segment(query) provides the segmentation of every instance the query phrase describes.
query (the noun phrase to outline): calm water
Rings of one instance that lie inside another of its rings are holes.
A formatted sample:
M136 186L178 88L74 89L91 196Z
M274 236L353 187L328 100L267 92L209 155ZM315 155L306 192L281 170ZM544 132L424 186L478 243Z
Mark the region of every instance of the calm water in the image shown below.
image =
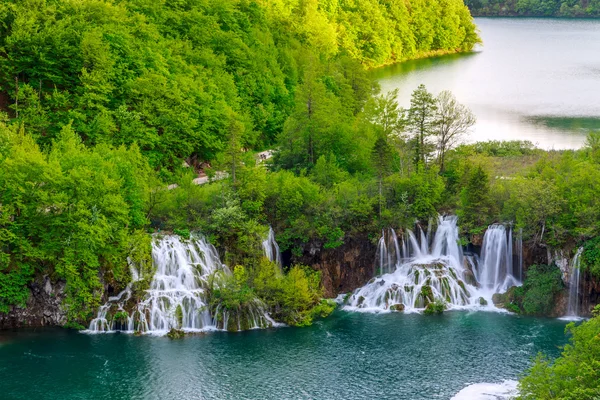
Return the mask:
M526 318L502 314L451 312L439 317L395 314L378 315L338 312L331 317L306 329L286 328L230 334L214 333L177 340L154 337L136 337L122 334L88 335L62 330L20 331L17 335L4 332L0 338L0 398L5 399L345 399L448 399L468 384L513 379L527 366L531 357L541 350L556 357L558 346L564 344L564 321Z
M469 140L530 140L541 147L558 149L579 147L584 143L586 134L591 129L600 129L600 20L531 19L500 19L477 18L476 22L479 27L484 45L473 54L448 56L400 64L374 71L384 91L400 88L400 101L403 106L410 104L410 94L420 83L424 83L430 91L436 93L442 90L451 90L461 102L468 105L478 117L478 122Z

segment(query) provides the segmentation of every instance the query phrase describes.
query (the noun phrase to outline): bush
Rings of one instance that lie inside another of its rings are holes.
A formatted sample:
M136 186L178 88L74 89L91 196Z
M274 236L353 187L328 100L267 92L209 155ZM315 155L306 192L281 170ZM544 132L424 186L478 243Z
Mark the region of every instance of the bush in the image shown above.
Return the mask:
M527 275L522 287L515 288L512 298L512 303L518 304L523 313L527 315L551 315L555 304L555 296L559 294L563 288L563 284L560 269L554 265L532 265L527 271Z
M594 400L600 398L600 317L597 316L577 326L573 322L566 326L566 332L572 335L570 344L566 345L560 357L552 363L549 359L540 354L535 360L533 365L520 380L519 387L520 394L519 399L526 400L560 399L571 400Z
M430 315L441 314L445 311L447 307L446 303L442 300L437 299L433 302L429 303L425 309L424 312L425 315Z
M590 272L590 274L600 279L600 236L588 241L584 245L584 250L581 256L581 265L582 269Z

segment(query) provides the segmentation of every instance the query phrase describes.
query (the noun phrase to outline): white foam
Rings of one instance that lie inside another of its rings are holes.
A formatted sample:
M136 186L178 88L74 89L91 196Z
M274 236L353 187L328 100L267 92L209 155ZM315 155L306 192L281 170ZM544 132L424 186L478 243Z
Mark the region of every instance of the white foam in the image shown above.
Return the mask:
M505 400L514 399L518 394L517 386L518 382L513 380L506 380L500 383L476 383L467 386L457 393L451 400Z

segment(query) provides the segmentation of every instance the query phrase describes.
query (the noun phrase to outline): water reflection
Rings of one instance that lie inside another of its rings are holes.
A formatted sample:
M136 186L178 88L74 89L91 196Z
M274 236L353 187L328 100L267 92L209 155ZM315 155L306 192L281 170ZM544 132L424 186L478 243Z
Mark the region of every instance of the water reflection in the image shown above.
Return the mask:
M430 91L437 93L443 90L450 90L477 115L478 121L470 138L471 141L488 140L529 140L546 149L580 148L584 143L588 132L600 128L600 76L597 57L600 52L600 21L587 20L535 19L492 19L478 18L477 21L485 46L472 53L437 57L398 64L373 71L373 76L378 79L384 92L396 88L400 89L399 102L405 107L410 104L410 94L420 83L424 83Z

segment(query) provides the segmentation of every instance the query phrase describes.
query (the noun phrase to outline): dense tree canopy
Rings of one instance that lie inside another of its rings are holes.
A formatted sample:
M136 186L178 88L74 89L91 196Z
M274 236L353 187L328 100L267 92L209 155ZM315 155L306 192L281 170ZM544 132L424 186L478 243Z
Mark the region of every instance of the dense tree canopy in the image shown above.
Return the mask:
M439 52L469 51L478 40L470 15L462 0L389 2L366 0L334 3L316 1L266 2L227 0L150 1L146 0L108 1L27 0L3 2L0 7L0 104L15 122L24 124L45 150L64 126L70 124L86 144L138 145L153 167L174 169L185 159L194 162L211 160L226 147L231 114L244 126L239 143L245 147L260 147L272 144L290 114L301 116L301 101L325 96L324 87L344 91L338 74L343 74L344 85L357 84L350 63L336 61L339 55L346 54L349 60L370 67ZM335 104L319 105L315 112L331 112ZM356 111L362 104L343 104ZM298 134L306 135L310 127L303 127ZM324 73L331 77L331 82L321 79Z
M130 279L126 260L147 259L151 232L202 232L217 246L226 264L245 268L227 287L260 295L266 303L297 324L308 323L318 310L316 277L299 267L290 275L276 275L264 264L261 242L271 224L282 249L297 258L308 245L334 249L354 235L373 237L385 227L407 228L443 213L458 213L465 238L481 233L491 222L512 221L527 240L551 246L586 243L582 266L597 275L598 259L600 166L597 134L591 134L587 146L580 151L545 152L521 142L460 145L475 117L448 92L432 93L419 86L408 109L398 107L396 91L381 95L366 70L373 66L436 53L469 50L478 40L470 15L461 1L232 1L190 0L178 1L26 0L0 3L0 283L0 313L27 303L28 285L35 276L46 275L66 281L68 320L83 323L91 316L109 285L121 289ZM257 164L252 151L272 147L274 159ZM228 293L225 287L217 295L234 305L246 300L242 293ZM201 186L191 183L201 168L217 179ZM262 287L255 278L270 273L274 285ZM302 299L289 295L297 287Z

